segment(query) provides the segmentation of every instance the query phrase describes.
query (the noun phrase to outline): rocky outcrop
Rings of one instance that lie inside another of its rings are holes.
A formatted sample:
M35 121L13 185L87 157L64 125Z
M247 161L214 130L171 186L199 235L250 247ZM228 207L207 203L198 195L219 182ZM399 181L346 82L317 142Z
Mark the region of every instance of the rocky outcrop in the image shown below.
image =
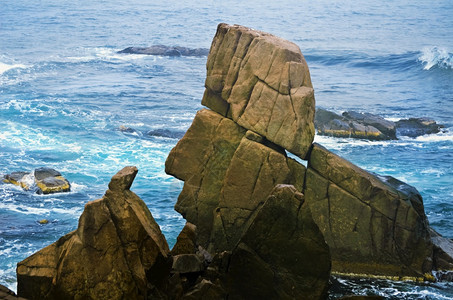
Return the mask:
M151 296L159 296L166 279L169 275L172 264L167 243L158 226L145 204L139 197L129 190L137 172L136 167L126 167L113 177L103 198L87 203L79 221L78 229L66 235L56 242L34 254L18 264L17 268L18 284L18 295L31 299L145 299Z
M368 113L361 113L353 111L343 112L341 116L337 114L322 108L317 108L315 116L315 127L319 135L338 137L355 138L373 140L392 140L397 139L397 136L406 136L414 138L422 135L439 133L444 126L438 124L433 120L426 118L416 118L404 119L394 122L387 120L380 116Z
M153 55L170 56L174 57L185 56L205 56L209 54L209 49L203 48L190 48L178 46L155 45L148 47L129 47L117 52L124 54L136 54Z
M385 140L396 139L396 124L387 120L379 116L368 113L360 113L352 111L344 112L341 116L321 108L317 108L315 118L315 124L318 134L336 137L347 137L374 140Z
M433 249L428 230L428 223L424 211L422 199L416 189L390 176L386 177L378 176L365 171L327 150L318 144L314 144L310 155L306 178L305 198L310 207L315 221L318 225L331 249L332 259L332 270L339 273L384 276L399 278L407 277L412 279L421 278L432 270L432 253Z
M3 182L7 183L11 183L15 185L19 186L25 190L35 190L39 194L47 194L65 192L70 192L70 184L68 180L63 177L61 173L53 169L46 167L40 167L42 168L35 169L33 174L26 172L13 172L4 176Z
M396 122L397 130L399 135L412 137L413 138L427 134L432 134L439 133L444 126L436 123L434 120L427 118L411 118L407 119L403 119Z
M327 295L329 273L330 269L330 256L329 249L321 233L313 220L309 207L304 201L304 196L291 185L277 185L271 193L269 197L257 211L250 225L240 239L230 256L225 281L229 299L325 299Z
M210 251L229 250L237 243L243 227L248 221L252 213L267 196L276 184L283 183L293 184L302 190L304 171L304 166L287 157L284 150L255 133L247 131L231 120L209 110L202 110L197 113L192 125L184 136L170 153L166 162L166 172L186 182L174 208L183 215L186 220L197 226L198 235L197 239L199 244Z
M315 101L308 67L298 46L290 42L269 34L237 25L220 24L213 41L207 63L206 89L202 100L202 104L221 114L230 118L243 128L254 131L274 143L303 158L307 153L314 136L314 128L313 124Z

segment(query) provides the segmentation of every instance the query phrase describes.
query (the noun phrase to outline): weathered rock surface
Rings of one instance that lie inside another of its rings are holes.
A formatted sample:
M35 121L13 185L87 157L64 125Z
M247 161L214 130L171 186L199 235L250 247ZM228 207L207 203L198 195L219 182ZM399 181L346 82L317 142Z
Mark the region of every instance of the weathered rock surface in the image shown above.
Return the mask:
M427 118L410 118L408 119L404 119L396 122L397 130L399 135L412 137L414 138L422 135L439 133L444 126L436 123L434 120Z
M187 221L182 230L178 236L175 244L171 251L172 256L173 255L188 254L192 254L196 253L197 249L197 233L195 225L188 222Z
M17 270L19 295L31 299L145 299L150 296L159 297L159 290L168 277L172 264L167 243L158 226L145 204L139 197L129 190L137 172L136 167L126 167L113 177L103 198L87 203L79 221L78 229L66 235L56 242L34 254L18 264Z
M184 56L205 56L209 54L209 49L203 48L190 48L178 46L155 45L148 47L129 47L122 50L117 53L132 54L157 55L168 56L177 56L175 57Z
M21 187L25 190L36 190L36 193L41 194L47 194L63 192L70 192L70 185L68 180L62 176L60 172L51 168L46 167L42 167L34 170L33 174L26 172L13 172L4 176L3 182L7 183L11 183Z
M443 237L438 233L434 229L430 228L430 233L434 248L433 259L434 269L440 271L450 271L453 279L453 240Z
M258 210L250 225L244 233L237 246L233 249L226 274L226 282L229 298L234 299L325 299L327 295L328 281L330 274L330 256L329 249L319 229L313 220L308 206L304 201L304 196L291 185L277 185L263 205Z
M326 241L331 249L332 259L332 271L340 273L400 277L421 278L432 270L432 254L433 248L428 230L428 224L424 211L422 199L416 189L391 177L384 177L371 174L330 152L318 144L314 144L310 155L306 178L305 198L310 207L315 221L324 235Z
M265 199L276 184L283 183L293 184L302 190L305 167L293 160L286 157L284 150L260 136L239 126L231 120L209 110L202 110L197 113L192 125L184 136L170 153L166 162L166 172L186 182L174 208L188 220L197 226L198 238L198 244L212 252L220 250L231 250L238 240L241 234L241 230L257 206Z
M307 64L298 46L273 35L237 25L228 25L223 23L218 26L216 35L213 40L208 58L207 67L206 90L201 103L226 117L232 118L238 125L258 133L270 141L303 158L306 154L313 140L314 134L314 127L313 123L315 108L314 94Z

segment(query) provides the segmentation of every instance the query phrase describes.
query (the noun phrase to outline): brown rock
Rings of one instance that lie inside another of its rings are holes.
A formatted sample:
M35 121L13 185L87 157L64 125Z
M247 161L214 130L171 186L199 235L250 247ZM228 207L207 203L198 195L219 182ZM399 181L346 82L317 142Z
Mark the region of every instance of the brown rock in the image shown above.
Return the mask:
M202 104L233 120L244 128L255 131L270 141L303 158L305 157L314 137L314 127L313 123L315 108L315 101L308 67L298 46L273 35L237 25L228 25L223 23L219 25L210 50L207 63L206 91L203 97Z
M25 298L19 297L12 291L6 287L2 285L0 285L0 299L5 300L26 300Z
M453 271L453 240L443 237L433 229L429 228L430 233L434 248L433 259L434 269L440 271Z
M17 265L18 295L31 299L144 299L151 294L156 295L163 281L168 277L171 266L168 245L158 226L143 201L128 189L137 172L136 167L126 167L114 176L104 197L86 204L85 209L80 218L78 229L66 235L56 242L34 254Z
M290 185L277 185L262 207L258 208L249 227L245 231L238 244L233 250L231 255L226 273L226 283L229 297L233 299L325 299L327 295L328 283L330 272L330 256L329 249L319 229L312 219L309 207L305 204L303 195Z
M432 265L432 246L428 231L428 224L424 211L422 199L419 193L412 187L391 177L378 176L371 174L330 152L318 144L314 144L309 159L309 165L306 176L305 198L310 207L315 221L324 235L326 241L329 245L332 257L332 271L338 273L387 276L392 277L408 277L412 279L423 278L425 273L430 273Z
M196 253L197 247L196 241L197 237L196 226L188 222L187 222L178 236L175 244L171 251L171 253L173 256L181 254L192 254Z
M294 160L287 157L283 149L267 140L263 137L251 131L247 131L230 120L214 112L202 109L196 116L191 127L170 153L166 163L166 172L175 176L185 181L184 187L175 206L176 210L182 214L187 220L197 226L197 242L212 253L225 250L231 250L238 240L241 234L241 229L257 206L266 199L270 192L276 184L283 183L295 184L301 191L303 184L305 167Z

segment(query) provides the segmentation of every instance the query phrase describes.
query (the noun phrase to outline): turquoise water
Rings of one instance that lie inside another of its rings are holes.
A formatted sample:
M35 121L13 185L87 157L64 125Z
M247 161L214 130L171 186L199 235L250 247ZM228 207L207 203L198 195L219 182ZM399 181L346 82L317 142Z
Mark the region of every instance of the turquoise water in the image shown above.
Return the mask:
M125 165L135 165L140 170L132 188L147 204L172 246L185 221L172 209L183 184L164 173L164 162L170 150L189 126L200 105L204 87L206 57L168 57L116 54L118 50L131 46L146 46L158 44L209 48L219 22L235 23L270 32L290 40L299 45L309 64L318 106L338 112L349 110L377 113L387 118L429 117L446 126L445 132L413 139L404 137L397 141L375 142L317 137L316 141L367 170L396 177L416 187L422 195L430 224L443 235L453 239L453 40L453 3L449 1L413 1L409 4L403 1L347 3L336 1L285 1L274 3L222 1L187 1L182 4L175 1L58 1L44 0L34 3L22 0L0 2L0 175L45 166L59 170L72 183L72 193L56 195L33 195L10 185L0 184L0 283L15 289L15 265L21 260L77 227L77 222L86 202L102 197L110 178ZM357 293L380 293L391 299L452 299L452 284L440 283L426 285L340 279L332 291L332 296L353 291ZM134 128L134 132L120 132L119 126ZM42 225L37 222L46 217L50 224Z

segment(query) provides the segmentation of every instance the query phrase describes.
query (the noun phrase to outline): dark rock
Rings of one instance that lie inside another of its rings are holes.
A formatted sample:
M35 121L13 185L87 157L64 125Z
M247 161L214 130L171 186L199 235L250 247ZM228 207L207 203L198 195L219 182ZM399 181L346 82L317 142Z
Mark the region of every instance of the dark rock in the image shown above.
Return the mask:
M171 138L177 138L179 139L183 137L184 136L184 132L178 131L173 131L166 129L156 129L148 131L147 135L150 136L162 137Z
M196 227L195 225L188 222L187 221L184 227L178 236L175 244L171 251L172 256L183 254L194 254L197 250L197 246L196 242L197 238Z
M330 256L329 249L321 233L312 218L308 205L304 203L304 196L291 185L277 185L263 205L257 211L251 223L232 252L226 273L226 282L229 298L234 299L326 299L330 272Z
M182 56L205 56L209 54L209 49L203 48L194 48L196 49L191 48L176 46L155 45L148 47L129 47L122 50L117 53L132 54L157 55L177 57Z
M38 181L42 180L46 178L52 177L56 177L61 176L61 173L58 171L54 169L46 167L40 167L42 168L35 169L34 174L35 179Z
M168 279L172 263L167 243L158 226L143 201L129 189L137 172L136 167L126 167L114 176L104 197L86 204L85 209L80 218L77 230L67 234L54 243L17 264L18 295L31 299L145 299L149 295L163 295L159 291L163 289Z
M205 268L204 262L202 258L201 259L199 255L193 254L182 254L178 255L174 255L173 257L173 261L172 272L177 272L181 274L192 273L197 273L203 271Z
M408 118L410 119L405 119L397 121L396 124L398 135L403 136L408 136L414 138L422 135L439 133L444 126L438 124L433 120L426 118Z
M0 285L0 299L5 300L26 300L25 298L19 297L12 291L6 287L2 285Z
M225 292L222 287L218 283L216 284L207 279L203 279L198 283L189 291L183 295L182 300L191 300L212 299L225 299Z
M450 271L453 275L453 240L443 237L438 233L434 229L430 228L430 233L432 242L434 247L433 260L434 269L440 271Z
M385 298L381 296L373 296L355 295L347 295L337 299L340 300L384 300Z
M396 127L394 122L387 120L380 116L368 113L361 113L353 111L343 112L343 116L349 120L358 122L364 125L371 126L375 128L383 134L390 139L396 139Z
M305 198L310 207L313 217L323 234L330 248L332 257L332 271L341 274L360 274L365 277L371 275L399 278L423 279L426 273L430 274L432 267L432 254L433 248L428 230L428 223L423 207L422 197L414 188L396 179L389 177L379 177L365 171L332 153L318 144L314 144L310 155L306 177Z

